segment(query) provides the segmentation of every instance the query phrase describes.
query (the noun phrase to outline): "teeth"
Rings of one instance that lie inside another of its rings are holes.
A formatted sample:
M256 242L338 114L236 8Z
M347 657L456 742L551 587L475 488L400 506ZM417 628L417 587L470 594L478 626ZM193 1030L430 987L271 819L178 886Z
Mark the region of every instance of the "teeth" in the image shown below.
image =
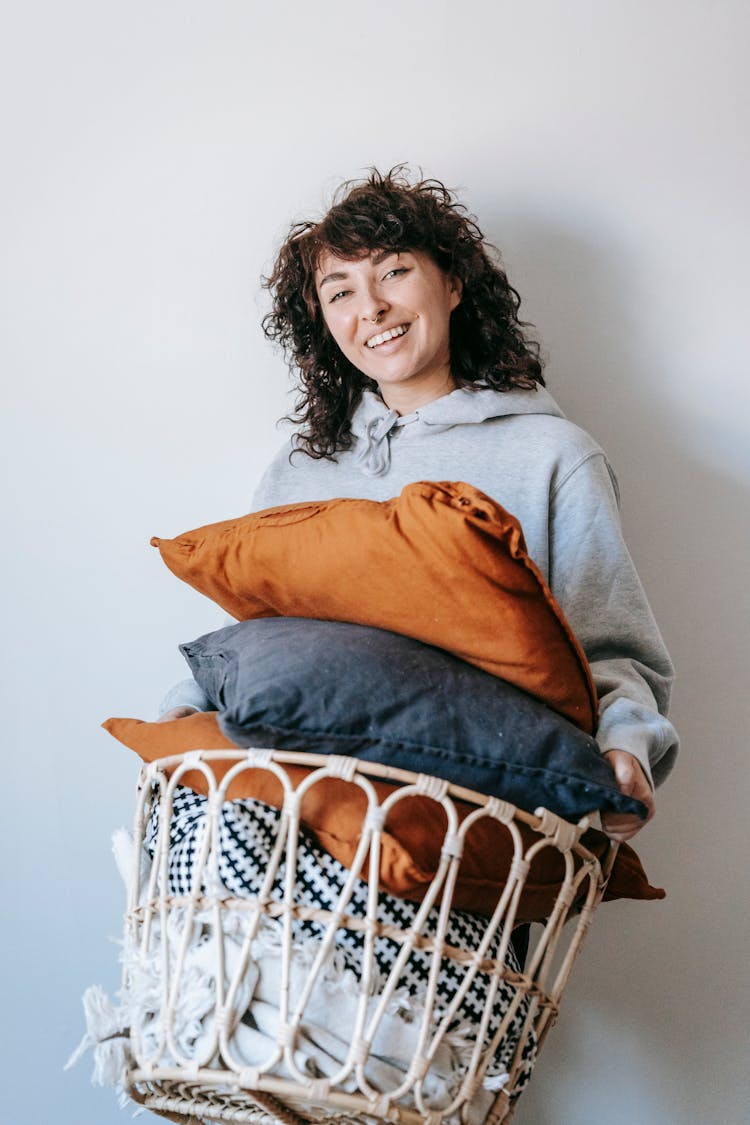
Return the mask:
M392 339L403 335L407 330L407 326L401 325L369 338L366 342L369 348L373 348Z

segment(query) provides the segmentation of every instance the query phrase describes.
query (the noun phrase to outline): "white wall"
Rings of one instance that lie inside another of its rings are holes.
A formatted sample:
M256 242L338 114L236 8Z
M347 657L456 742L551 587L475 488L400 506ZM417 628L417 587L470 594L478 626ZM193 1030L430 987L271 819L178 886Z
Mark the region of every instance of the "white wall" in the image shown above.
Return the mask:
M673 714L685 740L682 759L639 846L649 873L670 892L663 904L613 904L602 911L517 1121L545 1125L748 1122L746 725L750 449L748 381L748 5L681 0L476 2L293 3L27 0L5 18L1 58L3 307L4 619L5 770L13 783L2 822L5 923L0 960L7 983L0 1118L9 1122L102 1125L123 1120L109 1091L89 1089L87 1064L64 1076L59 1068L83 1030L78 996L92 980L114 988L122 896L108 852L111 828L129 820L136 761L97 727L108 714L152 715L162 689L182 672L176 644L214 625L214 609L166 573L147 539L245 511L259 471L281 439L273 423L288 407L285 370L259 333L258 278L286 224L300 210L316 210L337 178L407 159L459 188L499 246L547 349L549 385L567 411L606 446L620 474L629 541L680 673Z

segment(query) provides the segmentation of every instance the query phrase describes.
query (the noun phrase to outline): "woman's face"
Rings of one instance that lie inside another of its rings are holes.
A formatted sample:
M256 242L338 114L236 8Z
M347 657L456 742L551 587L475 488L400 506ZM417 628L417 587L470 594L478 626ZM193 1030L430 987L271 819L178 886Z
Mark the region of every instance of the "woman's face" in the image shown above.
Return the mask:
M420 251L377 252L358 260L341 259L329 254L322 256L316 275L316 287L325 322L339 348L354 366L377 383L387 404L403 413L448 392L454 385L450 370L449 326L451 312L460 302L460 284L443 272L428 255Z

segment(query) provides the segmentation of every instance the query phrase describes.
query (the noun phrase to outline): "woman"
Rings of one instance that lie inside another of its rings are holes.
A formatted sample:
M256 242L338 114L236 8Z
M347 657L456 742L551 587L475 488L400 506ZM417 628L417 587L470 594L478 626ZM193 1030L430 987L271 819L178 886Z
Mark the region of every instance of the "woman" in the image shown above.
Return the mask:
M585 432L566 420L545 388L537 346L527 338L518 316L520 300L473 220L439 181L409 182L400 168L384 176L375 171L361 183L345 184L323 220L293 225L266 283L273 296L273 309L263 322L267 337L281 343L300 380L296 434L268 468L254 499L254 508L337 497L390 498L415 479L464 480L485 492L520 520L530 555L546 578L588 656L599 698L598 743L612 766L622 791L641 800L653 816L653 785L667 775L677 750L677 736L665 716L674 672L620 531L616 480L603 452ZM208 704L189 680L169 693L162 718L175 718ZM630 839L645 822L633 816L605 814L602 825L614 840Z

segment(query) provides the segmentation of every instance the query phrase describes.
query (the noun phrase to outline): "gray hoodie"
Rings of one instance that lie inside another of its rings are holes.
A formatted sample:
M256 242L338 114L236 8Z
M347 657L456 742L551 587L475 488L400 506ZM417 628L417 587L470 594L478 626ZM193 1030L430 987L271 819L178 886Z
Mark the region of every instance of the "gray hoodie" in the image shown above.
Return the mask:
M383 500L397 495L406 484L418 480L463 480L485 492L520 520L530 556L542 571L588 656L599 696L598 742L602 750L621 749L632 753L657 785L672 768L678 745L676 732L666 716L673 675L672 665L621 533L616 478L603 452L587 433L566 419L550 394L542 387L534 391L456 390L402 417L391 411L376 394L366 391L352 419L354 445L331 461L313 459L299 451L290 458L294 439L280 451L262 478L253 501L254 510L302 501L355 497ZM203 706L190 682L174 688L162 708L183 703Z

